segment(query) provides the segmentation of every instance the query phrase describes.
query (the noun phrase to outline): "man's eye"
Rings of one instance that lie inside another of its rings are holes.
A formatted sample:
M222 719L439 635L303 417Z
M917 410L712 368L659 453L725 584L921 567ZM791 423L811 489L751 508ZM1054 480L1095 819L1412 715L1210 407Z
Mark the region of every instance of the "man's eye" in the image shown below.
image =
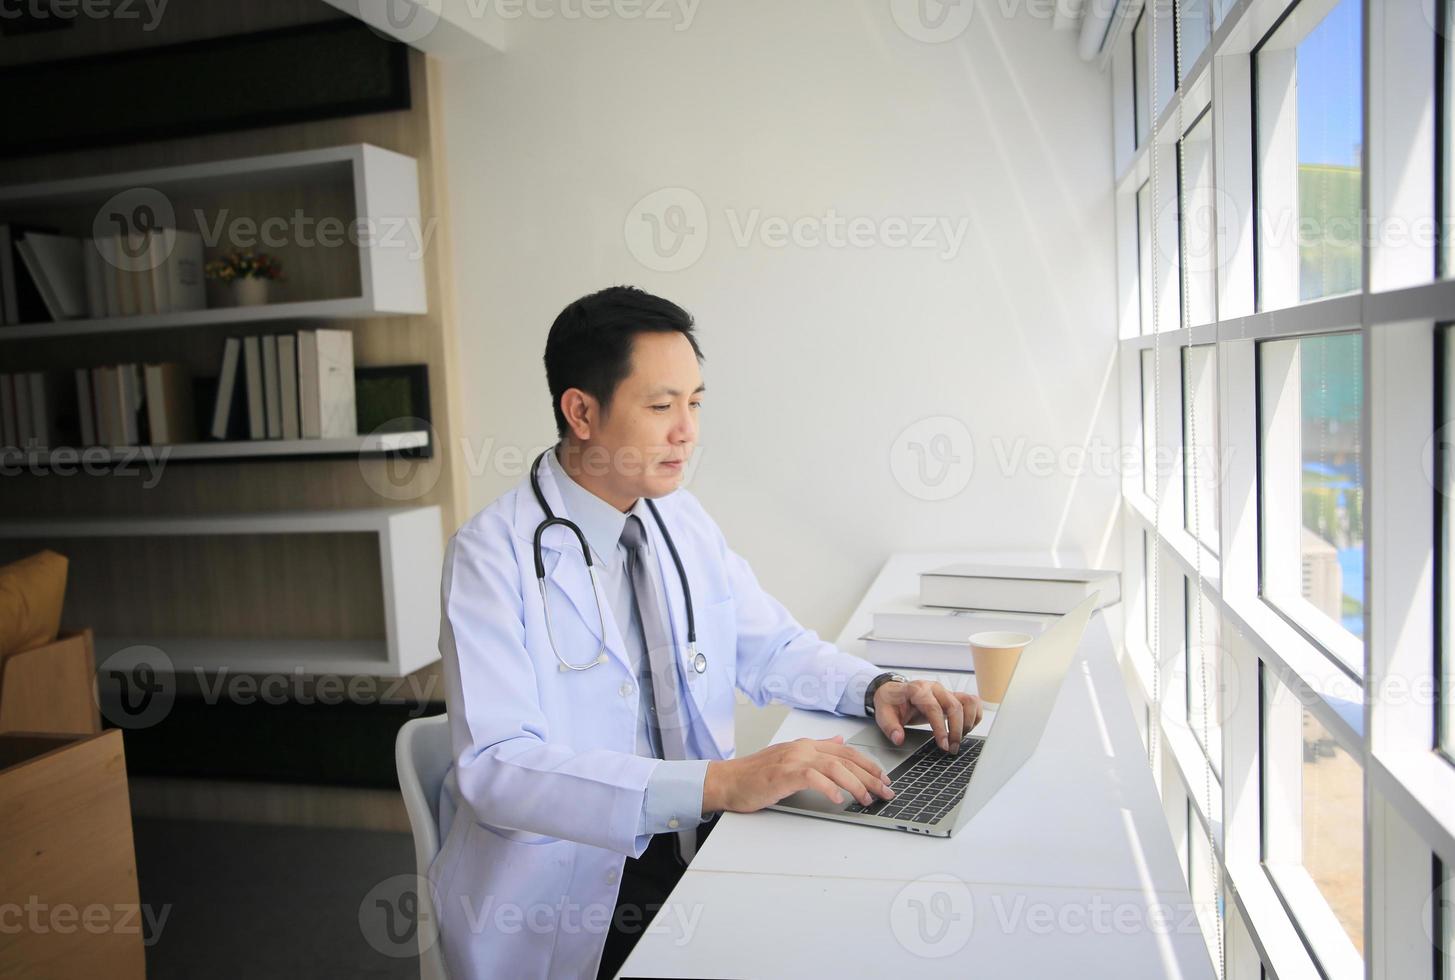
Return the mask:
M701 408L703 403L700 401L695 401L690 403L692 408L697 409Z
M670 404L665 404L663 405L655 405L651 406L653 410L661 412L662 411L666 411L671 408Z

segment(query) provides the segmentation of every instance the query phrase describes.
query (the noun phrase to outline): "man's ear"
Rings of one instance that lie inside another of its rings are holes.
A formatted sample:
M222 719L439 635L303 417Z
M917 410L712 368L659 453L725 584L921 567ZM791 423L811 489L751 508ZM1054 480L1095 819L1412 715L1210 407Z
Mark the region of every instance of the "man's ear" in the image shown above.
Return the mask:
M597 403L594 397L578 388L570 388L563 393L561 399L561 409L567 424L575 438L580 441L590 440L592 429L599 423L599 412Z

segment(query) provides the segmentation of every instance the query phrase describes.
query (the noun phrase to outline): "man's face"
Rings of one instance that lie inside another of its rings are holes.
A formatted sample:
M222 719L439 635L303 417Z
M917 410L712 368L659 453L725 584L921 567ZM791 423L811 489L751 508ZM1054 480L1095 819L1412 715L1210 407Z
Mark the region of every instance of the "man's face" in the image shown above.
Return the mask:
M590 476L601 480L612 499L658 498L679 488L698 435L698 414L704 389L699 365L689 339L677 332L636 334L631 359L631 373L617 388L607 410L599 415L580 463Z

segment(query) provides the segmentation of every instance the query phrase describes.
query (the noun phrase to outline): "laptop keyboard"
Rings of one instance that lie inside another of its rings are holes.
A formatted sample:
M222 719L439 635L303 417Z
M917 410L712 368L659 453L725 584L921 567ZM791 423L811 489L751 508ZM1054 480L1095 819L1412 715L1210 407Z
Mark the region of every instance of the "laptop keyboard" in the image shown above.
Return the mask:
M888 774L895 797L889 800L877 799L868 806L853 801L844 811L897 819L909 823L936 825L962 799L984 744L984 738L963 739L959 754L943 753L932 738L911 756Z

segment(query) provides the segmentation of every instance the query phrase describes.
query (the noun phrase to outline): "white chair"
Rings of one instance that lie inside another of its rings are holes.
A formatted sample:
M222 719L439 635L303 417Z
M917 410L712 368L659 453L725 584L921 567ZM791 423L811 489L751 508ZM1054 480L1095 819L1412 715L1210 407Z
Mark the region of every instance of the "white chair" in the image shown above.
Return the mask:
M451 742L447 715L441 715L411 719L401 727L396 738L396 763L399 783L412 830L416 854L417 872L421 880L421 892L418 897L419 921L438 924L428 887L428 870L440 848L438 803L442 785L452 762ZM420 980L448 980L439 941L437 940L420 953ZM438 935L438 930L418 932L419 938Z

